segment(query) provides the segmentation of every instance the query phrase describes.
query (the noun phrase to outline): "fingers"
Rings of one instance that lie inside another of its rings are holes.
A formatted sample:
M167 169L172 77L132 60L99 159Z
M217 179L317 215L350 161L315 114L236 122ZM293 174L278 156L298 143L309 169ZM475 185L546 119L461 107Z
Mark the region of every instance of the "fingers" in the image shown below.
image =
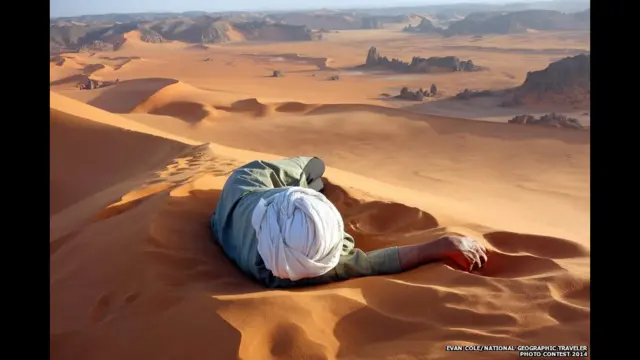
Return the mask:
M486 247L481 242L474 240L474 242L473 251L478 258L478 268L484 266L484 265L488 259Z
M486 253L487 253L486 247L482 244L479 242L477 242L477 253L480 259L480 266L482 266L487 262L488 258Z
M481 266L484 266L486 263L488 259L488 258L485 251L483 251L479 253L481 264Z
M457 248L456 255L451 256L452 259L461 270L472 272L479 269L485 265L488 260L487 251L486 247L480 242L468 237L458 237L458 242L454 243Z
M484 266L487 262L488 258L486 254L486 247L482 244L480 242L474 241L474 245L472 251L470 251L470 256L473 262L470 267L470 271L477 270Z
M474 270L482 265L478 252L474 251L470 251L468 255L470 262L470 264L468 268L470 272Z

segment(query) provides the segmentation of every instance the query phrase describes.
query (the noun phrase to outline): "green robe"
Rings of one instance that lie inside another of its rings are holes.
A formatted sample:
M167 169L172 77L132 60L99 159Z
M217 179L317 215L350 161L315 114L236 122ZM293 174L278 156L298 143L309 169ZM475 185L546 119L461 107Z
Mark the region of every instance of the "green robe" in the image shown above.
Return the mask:
M312 157L296 157L273 161L254 161L235 170L230 176L224 186L218 203L211 221L211 226L214 237L226 254L241 270L268 288L283 288L299 286L324 284L358 277L391 274L401 272L398 248L394 247L377 250L366 253L356 248L354 238L345 232L341 256L338 265L327 273L320 276L293 281L276 277L266 268L262 259L257 250L257 237L251 222L253 210L261 198L268 198L292 186L308 187L303 169Z

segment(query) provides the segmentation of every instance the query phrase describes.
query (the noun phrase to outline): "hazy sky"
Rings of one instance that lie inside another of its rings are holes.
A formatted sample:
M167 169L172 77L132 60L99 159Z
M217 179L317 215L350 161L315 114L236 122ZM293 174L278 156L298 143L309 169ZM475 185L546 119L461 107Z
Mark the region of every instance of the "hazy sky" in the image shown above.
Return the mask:
M242 10L299 9L318 8L333 8L364 7L368 6L377 7L425 5L448 3L470 3L474 2L489 3L520 2L519 0L402 0L393 1L387 0L318 0L314 1L286 0L50 0L50 16L54 17L114 13L159 12L179 12L196 10L212 12L219 11Z

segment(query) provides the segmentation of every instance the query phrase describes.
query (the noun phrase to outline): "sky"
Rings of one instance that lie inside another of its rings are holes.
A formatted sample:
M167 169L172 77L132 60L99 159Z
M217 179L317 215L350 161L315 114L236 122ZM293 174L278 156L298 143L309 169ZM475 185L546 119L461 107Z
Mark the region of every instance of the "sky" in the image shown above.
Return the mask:
M145 0L50 0L50 17L56 17L116 13L166 12L203 11L211 12L241 10L265 10L337 8L380 7L426 5L449 3L470 3L474 2L489 3L519 2L519 0L401 0L321 0L314 1L284 0Z

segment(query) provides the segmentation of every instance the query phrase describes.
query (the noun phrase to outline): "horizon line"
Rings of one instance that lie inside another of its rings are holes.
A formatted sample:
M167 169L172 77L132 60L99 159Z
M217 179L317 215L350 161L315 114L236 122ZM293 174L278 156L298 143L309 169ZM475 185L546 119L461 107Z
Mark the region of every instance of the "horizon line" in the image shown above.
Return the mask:
M181 14L199 12L210 14L223 13L259 12L306 11L329 10L356 10L379 9L387 9L437 6L444 5L504 5L534 3L552 3L559 0L508 0L504 1L496 0L466 0L457 2L442 2L446 0L437 0L437 2L426 4L422 3L389 5L378 5L350 7L343 7L341 6L317 8L313 7L288 7L263 9L257 8L230 10L213 11L201 10L169 11L156 11L126 12L91 13L78 15L50 16L50 20L64 18L69 18L90 16L127 15L154 14ZM573 0L576 2L591 2L588 0Z

